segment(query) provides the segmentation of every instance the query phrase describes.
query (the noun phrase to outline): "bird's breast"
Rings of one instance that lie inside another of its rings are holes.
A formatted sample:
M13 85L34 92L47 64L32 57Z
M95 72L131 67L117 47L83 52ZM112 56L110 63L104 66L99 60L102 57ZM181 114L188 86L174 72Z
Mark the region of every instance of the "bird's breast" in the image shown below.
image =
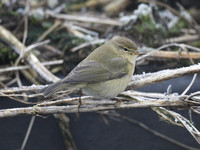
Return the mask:
M89 84L82 89L85 94L88 95L93 96L99 98L110 98L115 97L119 94L124 91L128 84L130 80L132 75L127 75L121 78L110 80L102 82L95 83L91 84Z

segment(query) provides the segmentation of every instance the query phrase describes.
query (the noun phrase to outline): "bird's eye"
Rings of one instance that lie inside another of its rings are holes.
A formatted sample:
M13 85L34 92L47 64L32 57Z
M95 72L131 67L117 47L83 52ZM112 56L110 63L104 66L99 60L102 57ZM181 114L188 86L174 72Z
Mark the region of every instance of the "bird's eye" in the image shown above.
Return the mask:
M128 51L130 51L126 48L123 48L123 50L127 52Z

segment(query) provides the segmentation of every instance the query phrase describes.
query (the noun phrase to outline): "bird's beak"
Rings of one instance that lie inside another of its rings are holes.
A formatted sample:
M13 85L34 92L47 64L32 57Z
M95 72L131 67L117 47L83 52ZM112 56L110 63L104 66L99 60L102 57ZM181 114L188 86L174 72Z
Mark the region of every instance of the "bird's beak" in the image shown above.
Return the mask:
M142 55L142 53L138 51L136 51L135 54L138 55Z

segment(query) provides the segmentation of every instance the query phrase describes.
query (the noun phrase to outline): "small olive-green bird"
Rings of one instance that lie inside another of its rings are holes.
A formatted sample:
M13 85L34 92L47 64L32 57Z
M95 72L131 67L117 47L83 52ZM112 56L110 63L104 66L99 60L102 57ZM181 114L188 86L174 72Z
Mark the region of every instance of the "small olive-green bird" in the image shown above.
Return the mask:
M81 89L86 95L93 96L97 98L108 98L106 99L112 98L116 96L120 93L124 91L128 84L134 72L135 68L135 63L136 59L139 54L138 49L134 42L127 38L118 36L116 36L101 46L97 48L88 56L82 61L63 79L46 87L40 91L46 97L51 95L60 90L65 89L71 89L69 90L77 89Z

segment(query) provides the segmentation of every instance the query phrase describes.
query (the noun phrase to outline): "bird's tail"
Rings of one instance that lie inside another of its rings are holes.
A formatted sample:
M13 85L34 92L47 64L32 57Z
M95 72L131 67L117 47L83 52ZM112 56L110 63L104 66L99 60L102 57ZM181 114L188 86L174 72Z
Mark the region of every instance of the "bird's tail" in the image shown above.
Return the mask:
M44 97L47 97L52 95L58 91L63 89L67 87L67 85L61 81L57 81L59 82L56 82L38 91L39 93L43 93Z

